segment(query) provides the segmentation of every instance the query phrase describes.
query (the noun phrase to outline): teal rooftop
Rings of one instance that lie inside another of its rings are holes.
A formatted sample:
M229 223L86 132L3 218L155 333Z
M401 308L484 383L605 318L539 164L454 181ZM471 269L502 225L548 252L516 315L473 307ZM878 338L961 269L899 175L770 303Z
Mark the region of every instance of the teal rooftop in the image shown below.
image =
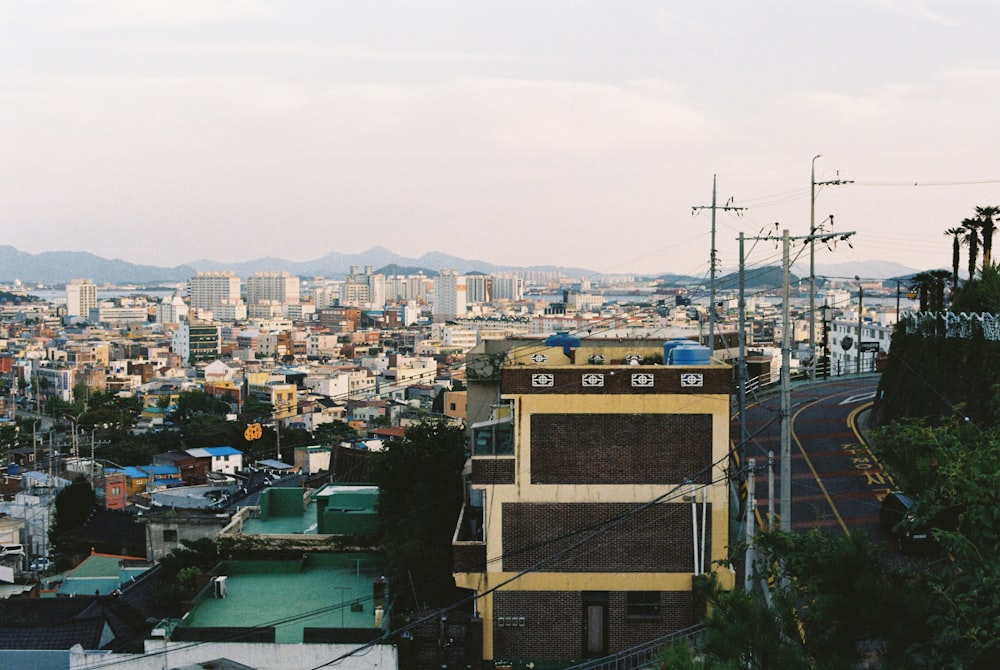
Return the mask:
M224 577L224 586L220 586L217 579L198 595L193 608L173 632L174 640L203 640L218 639L252 629L255 639L269 639L273 628L273 641L277 643L301 643L311 641L307 629L320 629L320 636L333 630L352 631L364 638L373 639L388 625L387 616L376 626L375 582L381 578L376 555L369 553L343 553L339 554L309 554L302 559L290 561L223 561L212 572L217 577Z
M144 558L93 553L75 568L65 574L55 593L61 596L90 595L110 595L147 571L151 567Z
M350 484L326 484L307 498L301 488L271 488L261 492L259 517L244 519L241 532L246 535L372 535L376 531L378 490L377 486Z

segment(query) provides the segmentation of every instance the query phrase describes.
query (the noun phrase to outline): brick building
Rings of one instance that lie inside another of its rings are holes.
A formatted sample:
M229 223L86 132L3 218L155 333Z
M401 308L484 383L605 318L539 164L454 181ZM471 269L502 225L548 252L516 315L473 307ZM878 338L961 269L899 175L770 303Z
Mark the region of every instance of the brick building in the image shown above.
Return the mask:
M662 358L662 342L581 340L564 347L522 340L504 353L503 364L476 374L470 365L470 387L494 384L493 398L500 398L489 420L473 422L469 492L453 545L456 584L479 594L478 607L482 620L483 660L521 663L557 661L606 656L692 625L704 614L692 590L692 576L715 570L714 562L726 557L728 540L728 466L730 367L712 361L691 365L640 364ZM723 584L732 583L728 572L721 572Z

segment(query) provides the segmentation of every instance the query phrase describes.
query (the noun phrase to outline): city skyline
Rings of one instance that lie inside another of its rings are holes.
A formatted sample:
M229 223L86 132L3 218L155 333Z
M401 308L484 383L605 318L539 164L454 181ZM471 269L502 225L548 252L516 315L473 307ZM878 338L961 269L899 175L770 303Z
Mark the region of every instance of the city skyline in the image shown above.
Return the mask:
M990 45L1000 7L972 0L936 5L903 0L809 7L784 1L741 6L718 2L672 7L640 0L627 8L602 2L498 3L280 3L261 0L132 3L58 0L44 9L23 1L9 4L0 31L6 57L0 64L0 141L5 147L0 186L6 207L5 243L31 254L68 249L165 268L208 258L224 264L271 256L301 262L319 257L316 248L355 254L379 245L413 259L432 251L504 265L582 267L601 273L708 275L711 212L691 208L711 205L713 174L717 176L717 203L746 209L718 211L716 245L720 270L738 265L737 235L808 234L813 190L817 225L833 213L837 231L857 231L851 243L816 255L826 264L889 258L917 269L949 267L952 247L944 232L974 214L975 206L1000 204L992 112L999 104L1000 59ZM749 265L774 265L781 254L769 240L747 245Z

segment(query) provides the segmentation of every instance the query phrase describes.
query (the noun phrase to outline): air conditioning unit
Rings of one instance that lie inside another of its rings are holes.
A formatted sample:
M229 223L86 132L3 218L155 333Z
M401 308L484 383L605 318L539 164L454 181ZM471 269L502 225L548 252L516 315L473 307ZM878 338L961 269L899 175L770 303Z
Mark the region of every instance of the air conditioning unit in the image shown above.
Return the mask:
M227 595L227 576L218 576L213 579L212 584L212 595L216 598L225 598Z

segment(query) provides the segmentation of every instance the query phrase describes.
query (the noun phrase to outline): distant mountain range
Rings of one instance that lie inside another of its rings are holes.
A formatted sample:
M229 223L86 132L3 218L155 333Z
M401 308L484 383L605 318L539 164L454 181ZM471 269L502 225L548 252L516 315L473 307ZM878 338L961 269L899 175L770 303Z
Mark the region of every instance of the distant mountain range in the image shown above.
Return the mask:
M430 252L415 259L402 256L379 246L357 254L331 253L311 261L298 262L272 257L266 257L238 263L221 263L205 259L173 267L134 264L120 259L105 259L89 253L64 251L33 254L22 252L9 245L0 245L0 282L12 282L18 279L25 283L62 284L74 278L90 279L97 283L130 284L174 283L186 281L198 271L231 271L244 278L256 271L284 271L303 277L323 276L337 278L349 273L352 267L364 268L369 265L378 272L405 274L421 271L433 277L441 268L454 268L461 272L478 272L490 274L507 271L557 272L569 277L597 277L599 273L585 268L551 265L523 267L500 265L484 261L463 259L438 252ZM875 262L817 266L817 275L850 278L858 276L874 279L907 276L919 271L892 262ZM664 273L649 276L671 283L707 283L707 277L690 277ZM719 275L719 286L723 288L723 275ZM735 279L726 279L725 284L735 284ZM770 282L773 268L769 268L767 278ZM801 267L794 270L801 275Z

